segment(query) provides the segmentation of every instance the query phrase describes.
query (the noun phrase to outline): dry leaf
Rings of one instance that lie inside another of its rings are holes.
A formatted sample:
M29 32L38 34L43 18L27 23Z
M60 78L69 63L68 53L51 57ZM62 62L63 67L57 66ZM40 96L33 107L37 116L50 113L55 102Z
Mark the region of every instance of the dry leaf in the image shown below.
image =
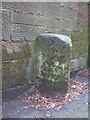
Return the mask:
M73 85L71 88L75 89L76 87L76 85Z
M34 107L37 109L47 108L48 109L53 109L57 110L61 108L64 104L68 104L66 103L73 101L71 100L75 99L81 94L87 91L88 91L88 86L84 84L80 83L77 81L70 80L68 83L68 90L67 94L63 95L61 92L57 94L56 92L54 96L53 94L53 97L50 97L49 94L47 98L47 95L45 95L41 94L37 89L34 93L33 91L33 94L29 96L29 94L27 97L27 95L23 98L25 98L25 102L28 102L29 104L29 106ZM48 117L51 115L47 113L47 115L46 113L47 117ZM28 109L28 106L25 108L23 109Z

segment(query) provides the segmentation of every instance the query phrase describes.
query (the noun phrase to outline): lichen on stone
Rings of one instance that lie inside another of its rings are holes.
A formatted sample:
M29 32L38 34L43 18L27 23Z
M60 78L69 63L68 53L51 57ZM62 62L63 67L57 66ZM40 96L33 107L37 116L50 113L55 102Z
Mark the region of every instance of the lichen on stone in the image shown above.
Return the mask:
M46 88L50 89L56 87L54 88L58 88L60 89L62 84L64 85L65 82L65 86L70 76L70 56L71 50L67 42L67 44L66 44L58 39L53 40L53 43L51 37L50 39L48 38L44 39L39 37L40 38L36 40L36 47L35 45L37 52L36 51L37 59L37 76L42 76L40 77L41 81L41 85L44 86L45 84ZM46 45L48 46L45 46Z

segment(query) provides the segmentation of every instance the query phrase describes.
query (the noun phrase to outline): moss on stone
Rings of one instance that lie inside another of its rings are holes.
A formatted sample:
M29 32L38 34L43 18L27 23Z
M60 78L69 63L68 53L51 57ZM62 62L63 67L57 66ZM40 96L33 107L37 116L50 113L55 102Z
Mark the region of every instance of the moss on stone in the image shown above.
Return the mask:
M83 57L87 57L88 47L88 35L87 31L81 32L72 31L71 33L72 45L72 49L73 47L72 52L72 59L77 58Z
M52 44L51 40L52 42L52 39L46 40L40 39L38 40L37 38L36 43L36 47L35 45L37 52L37 59L38 57L37 63L37 67L38 73L37 71L38 76L42 76L41 82L39 87L43 86L44 87L45 85L45 89L52 90L50 89L55 89L60 90L62 85L66 84L70 76L69 73L70 69L69 65L70 67L70 49L68 45L69 44L65 44L61 42L63 41L59 42L57 42L61 40L56 41L57 43L57 44L53 42ZM64 45L66 48L65 49L61 46ZM44 45L46 44L47 46ZM59 44L58 46L56 45Z
M2 54L3 52L2 57L3 61L2 66L2 79L3 89L5 89L9 87L12 87L16 85L27 83L26 77L27 73L26 74L27 70L27 67L29 63L29 59L31 56L31 49L30 45L26 40L25 42L20 44L18 43L12 43L14 42L8 43L3 43L2 50Z

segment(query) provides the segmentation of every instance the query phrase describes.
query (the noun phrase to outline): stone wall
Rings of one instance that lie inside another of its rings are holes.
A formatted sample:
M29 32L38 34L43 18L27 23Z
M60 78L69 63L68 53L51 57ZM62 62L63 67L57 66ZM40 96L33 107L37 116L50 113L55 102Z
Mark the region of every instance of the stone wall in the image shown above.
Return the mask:
M11 3L7 2L3 2L2 5L2 15L0 12L0 16L2 16L2 77L3 89L17 85L25 84L30 83L34 83L34 78L35 72L33 67L34 65L33 56L33 52L34 42L37 35L41 33L45 33L47 30L50 34L51 33L63 34L68 36L72 39L73 47L72 59L75 59L83 57L87 57L87 43L88 45L87 38L87 31L88 11L87 4L82 2L76 3L67 2L59 3L46 3L39 3L31 2L27 3L23 2L13 2Z

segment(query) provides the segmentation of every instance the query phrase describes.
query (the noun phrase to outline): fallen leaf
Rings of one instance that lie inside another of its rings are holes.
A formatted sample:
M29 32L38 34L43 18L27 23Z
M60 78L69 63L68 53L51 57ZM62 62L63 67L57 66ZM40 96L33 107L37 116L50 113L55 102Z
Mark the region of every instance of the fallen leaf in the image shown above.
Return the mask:
M59 93L60 92L53 93L55 94L51 97L48 93L48 98L47 95L40 93L40 91L36 90L37 91L33 92L33 94L29 96L29 95L24 96L25 103L26 101L29 105L29 107L33 107L37 109L43 109L41 108L45 109L43 108L48 109L53 109L57 110L61 108L64 104L68 104L67 103L72 101L74 99L78 98L79 95L84 93L84 92L88 91L88 86L85 84L83 84L78 81L76 81L70 80L68 83L68 89L67 94L64 94L64 96L61 92ZM50 115L49 113L46 114L48 118ZM23 109L28 109L28 107L27 107Z
M70 99L68 99L68 101L73 101Z
M71 88L75 89L76 87L76 85L73 85Z

